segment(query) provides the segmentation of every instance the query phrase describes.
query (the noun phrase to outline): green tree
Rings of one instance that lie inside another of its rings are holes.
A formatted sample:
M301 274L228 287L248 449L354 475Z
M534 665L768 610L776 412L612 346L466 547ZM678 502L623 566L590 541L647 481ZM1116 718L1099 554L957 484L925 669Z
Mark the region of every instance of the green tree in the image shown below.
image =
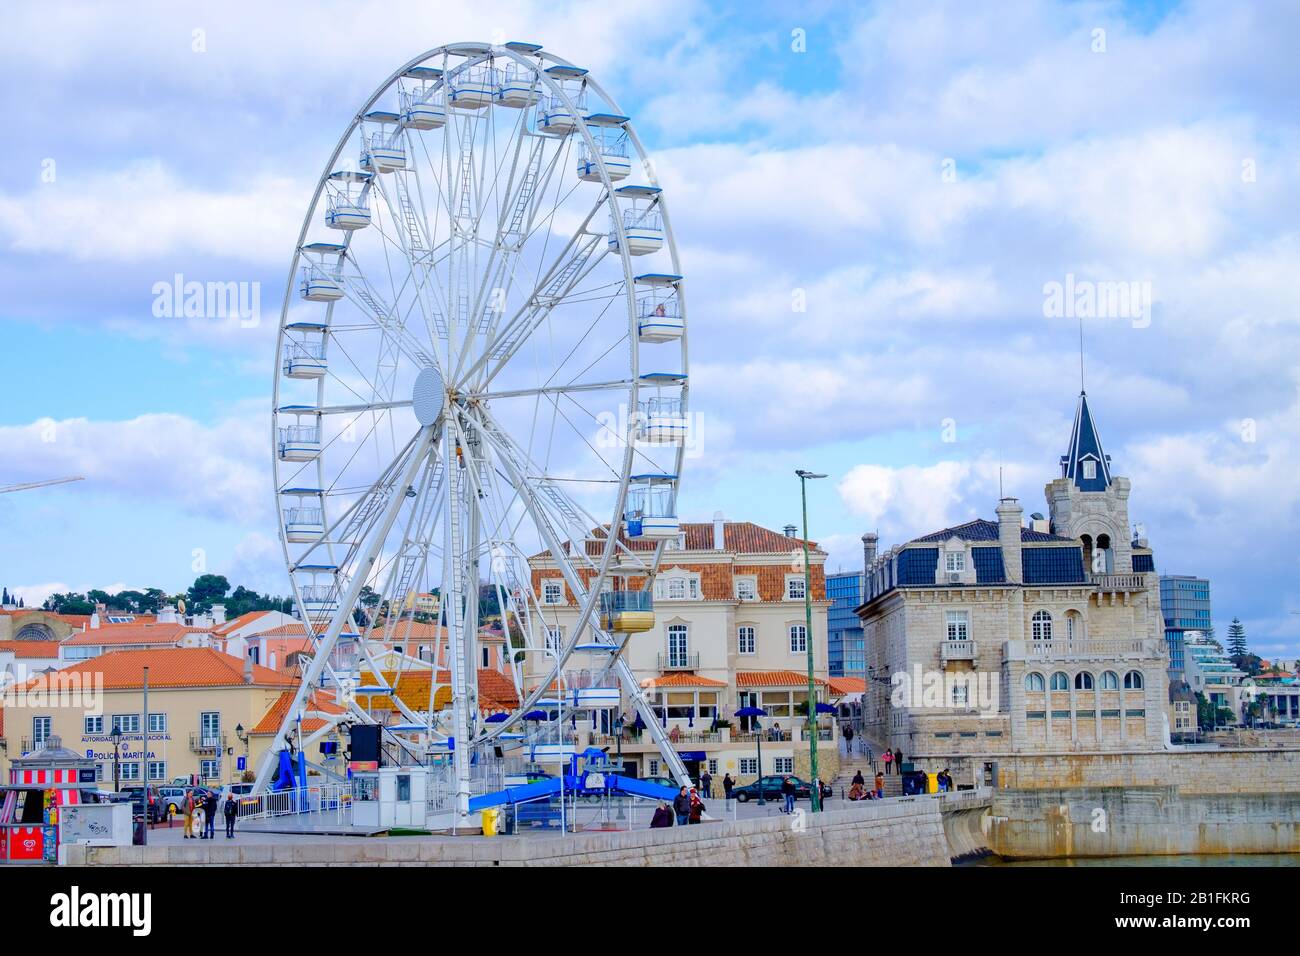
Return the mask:
M1229 654L1234 657L1247 655L1248 651L1245 628L1238 618L1235 617L1229 627L1227 642L1227 649Z
M199 613L209 611L214 603L222 603L226 595L230 590L230 584L225 576L213 574L204 574L199 576L188 590L186 597L188 610L194 613Z
M44 603L44 609L55 613L77 615L91 615L94 611L94 605L83 594L69 592L52 594Z

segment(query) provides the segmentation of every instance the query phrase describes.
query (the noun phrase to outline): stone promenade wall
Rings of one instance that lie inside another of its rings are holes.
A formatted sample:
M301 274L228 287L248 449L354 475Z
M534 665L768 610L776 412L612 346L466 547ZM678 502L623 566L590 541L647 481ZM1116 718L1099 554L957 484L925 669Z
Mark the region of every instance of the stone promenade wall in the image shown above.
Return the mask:
M102 848L75 846L65 848L65 862L72 865L236 865L539 866L794 866L949 865L950 853L937 800L925 797L868 802L815 815L810 813L656 830L550 836L433 838L425 837L385 838L338 837L326 843L320 837L273 845L230 844Z
M1089 787L1176 787L1184 794L1300 793L1300 749L1238 749L1213 751L1090 753L1027 755L1001 755L984 759L997 761L1000 788L1018 790Z

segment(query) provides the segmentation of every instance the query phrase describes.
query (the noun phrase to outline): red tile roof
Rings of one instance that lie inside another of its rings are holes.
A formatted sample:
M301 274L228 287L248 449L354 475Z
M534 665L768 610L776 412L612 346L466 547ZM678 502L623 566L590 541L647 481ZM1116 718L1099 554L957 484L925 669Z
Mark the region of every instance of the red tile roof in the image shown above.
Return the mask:
M93 678L101 674L105 690L127 690L143 687L143 667L149 667L149 684L152 689L194 687L224 687L244 685L244 661L210 648L161 648L113 651L62 669L60 675L83 674ZM252 665L252 686L290 687L297 683L296 679L258 665Z
M790 670L780 670L764 672L736 672L736 687L806 687L808 682L807 674ZM814 678L814 682L822 686L828 686L828 682L821 678Z
M382 676L382 685L393 688L396 695L409 709L422 711L428 709L430 701L430 684L434 679L439 686L435 691L434 708L445 706L451 701L450 672L446 670L437 671L435 679L432 669L420 669L403 671L398 679L396 671L385 672ZM481 711L511 710L518 707L519 701L512 681L506 676L492 669L480 669L478 673L479 705ZM388 695L374 695L370 697L371 710L378 711L397 709ZM362 686L366 685L369 679L363 679Z
M192 633L209 633L206 629L189 627L180 623L154 624L134 624L106 625L75 634L63 642L65 646L101 646L143 644L176 645L186 635Z
M802 549L803 539L785 535L750 522L724 522L722 551L735 554L789 554L793 549ZM714 551L713 522L683 522L680 527L684 534L685 551ZM641 539L631 540L620 534L620 539L633 551L653 550L657 542ZM588 554L601 554L605 546L603 539L586 543ZM592 530L592 537L604 539L607 525ZM811 551L822 554L816 543L810 540L808 544ZM532 556L538 558L543 557L549 552L545 551Z
M258 638L299 637L307 634L306 625L300 622L284 624L262 631L248 636Z
M305 707L302 725L304 732L313 732L325 725L326 721L319 717L308 716L312 712L334 715L344 714L345 709L334 701L332 697L317 690L309 698ZM286 691L280 695L249 733L255 735L271 735L277 732L295 696L296 691Z
M643 679L641 683L642 688L661 687L684 687L688 688L727 687L726 682L683 672L670 672L661 674L655 677Z
M846 696L850 694L865 692L866 684L864 678L846 677L830 677L827 683L833 695L838 696Z
M218 626L214 627L213 633L224 636L239 628L256 620L260 617L272 612L264 611L251 611L243 614Z
M13 652L15 657L20 659L29 658L58 658L59 641L49 641L11 640L9 641L0 641L0 651L8 651Z

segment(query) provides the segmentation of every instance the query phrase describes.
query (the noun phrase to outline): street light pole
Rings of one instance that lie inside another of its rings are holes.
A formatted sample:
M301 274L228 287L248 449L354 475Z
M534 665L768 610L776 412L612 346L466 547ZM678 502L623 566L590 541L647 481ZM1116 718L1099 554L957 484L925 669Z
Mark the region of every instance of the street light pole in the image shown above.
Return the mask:
M810 772L810 796L812 813L821 812L820 782L818 772L816 713L816 693L814 671L812 607L811 600L811 579L809 559L806 483L809 479L826 478L825 474L814 473L797 469L796 474L800 478L803 522L803 561L806 621L806 647L808 690L806 724L809 737Z

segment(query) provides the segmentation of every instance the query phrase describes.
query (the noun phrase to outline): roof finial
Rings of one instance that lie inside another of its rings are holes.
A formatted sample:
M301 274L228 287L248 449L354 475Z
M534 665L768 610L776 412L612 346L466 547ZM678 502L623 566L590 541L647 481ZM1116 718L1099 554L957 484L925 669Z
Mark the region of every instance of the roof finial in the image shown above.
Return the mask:
M1084 351L1083 328L1083 317L1081 313L1078 317L1079 329L1079 353L1080 375L1081 393L1086 392L1084 374Z

